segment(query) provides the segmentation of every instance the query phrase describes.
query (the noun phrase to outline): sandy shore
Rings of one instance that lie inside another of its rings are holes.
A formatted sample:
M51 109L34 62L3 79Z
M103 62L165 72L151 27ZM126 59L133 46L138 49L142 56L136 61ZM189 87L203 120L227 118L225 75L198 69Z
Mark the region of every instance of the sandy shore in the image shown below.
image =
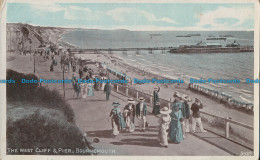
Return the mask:
M195 97L196 97L202 100L206 105L206 107L202 110L204 111L218 116L223 117L229 116L230 117L234 120L250 125L254 125L254 118L252 115L233 109L231 109L227 107L223 104L215 100L209 98L203 95L192 92L191 91L187 89L187 84L180 84L179 86L176 84L167 84L169 85L164 84L148 83L150 84L145 83L147 84L132 84L134 85L128 84L132 86L130 87L138 88L138 90L144 91L144 92L152 94L153 90L153 89L156 85L160 86L161 89L159 93L160 98L162 98L168 100L173 100L172 96L174 91L177 91L183 94L189 95L194 101ZM162 78L154 75L155 74L150 74L139 69L131 66L122 62L122 60L115 55L108 54L104 53L105 54L94 54L80 55L76 55L76 57L84 57L85 59L89 59L93 61L104 62L110 67L114 69L123 73L125 73L133 79L133 78L142 79L150 79L155 78L160 79ZM118 64L115 64L110 61L114 59L118 60Z

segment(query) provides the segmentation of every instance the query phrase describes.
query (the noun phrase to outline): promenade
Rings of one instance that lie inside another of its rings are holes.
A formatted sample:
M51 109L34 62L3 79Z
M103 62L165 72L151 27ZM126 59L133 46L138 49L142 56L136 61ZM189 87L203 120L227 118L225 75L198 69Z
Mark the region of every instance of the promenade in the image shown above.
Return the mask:
M87 99L76 98L75 94L73 98L72 84L65 84L65 98L71 106L75 114L76 125L84 132L87 132L88 137L91 139L97 137L101 140L99 143L92 145L99 149L115 149L115 155L145 155L149 156L153 155L174 156L219 156L240 155L241 152L246 152L250 150L210 132L206 133L202 133L188 134L187 138L179 144L169 144L168 148L161 148L157 140L158 132L156 127L158 124L158 117L151 114L152 108L148 106L148 112L147 121L149 122L149 126L146 132L140 132L137 126L135 133L121 133L116 138L112 138L111 133L111 124L108 120L110 111L113 107L111 105L113 101L119 101L121 112L126 103L127 97L112 91L109 102L105 100L105 94L101 91L95 91L93 97L87 97ZM51 61L43 61L43 57L36 56L36 66L35 68L37 77L45 79L62 79L63 76L60 65L54 67L54 72L49 72ZM34 69L33 66L34 62L32 56L30 61L30 55L25 56L19 55L15 55L15 58L8 58L10 59L7 63L7 69L12 69L19 72L28 73L33 73ZM63 96L63 84L41 84L50 89L57 89ZM65 75L65 79L71 79L73 73L68 71Z

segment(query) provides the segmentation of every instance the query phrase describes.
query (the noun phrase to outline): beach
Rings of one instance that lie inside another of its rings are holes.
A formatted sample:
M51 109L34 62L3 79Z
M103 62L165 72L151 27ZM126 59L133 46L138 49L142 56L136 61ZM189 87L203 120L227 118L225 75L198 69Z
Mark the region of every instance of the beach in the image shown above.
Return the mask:
M229 116L230 117L234 120L251 125L253 125L254 121L254 119L252 115L245 113L242 111L231 109L219 102L209 98L201 94L198 94L191 91L187 89L188 85L186 84L179 84L181 85L175 84L159 84L153 83L155 84L148 83L150 84L144 83L146 84L127 84L141 91L143 91L152 95L153 89L156 85L160 86L161 89L159 93L160 98L164 98L164 99L173 101L173 92L176 91L180 92L181 94L185 94L190 96L194 101L195 96L196 97L200 99L204 102L206 106L203 110L204 111L218 116L223 117ZM127 75L133 79L136 78L141 80L146 78L147 79L151 79L159 77L147 72L129 65L122 62L116 55L112 55L104 53L105 54L93 54L79 55L75 55L75 57L84 57L85 59L89 59L93 61L97 61L103 63L105 62L108 66L122 73L126 73ZM113 59L117 59L118 63L119 64L115 64L110 61Z

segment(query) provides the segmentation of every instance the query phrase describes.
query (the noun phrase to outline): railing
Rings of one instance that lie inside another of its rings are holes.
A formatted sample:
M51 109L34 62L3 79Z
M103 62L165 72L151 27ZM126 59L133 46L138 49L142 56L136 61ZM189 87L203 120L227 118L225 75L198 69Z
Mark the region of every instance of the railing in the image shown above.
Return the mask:
M221 117L202 111L200 111L204 127L210 131L222 136L223 136L228 139L232 140L247 147L252 149L253 147L254 133L254 127L237 121L232 120L228 117L224 118L225 117ZM114 86L112 87L114 91L125 96L134 98L135 99L139 99L137 98L143 97L148 105L153 106L153 95L129 86L128 85L114 84ZM170 107L171 103L170 101L160 98L160 105L161 107L168 106ZM248 133L251 132L250 134Z

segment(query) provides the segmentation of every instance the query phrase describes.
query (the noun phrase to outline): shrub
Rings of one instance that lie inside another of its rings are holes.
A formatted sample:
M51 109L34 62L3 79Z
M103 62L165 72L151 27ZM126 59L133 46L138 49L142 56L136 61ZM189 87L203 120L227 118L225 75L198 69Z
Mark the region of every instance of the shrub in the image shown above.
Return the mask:
M22 78L30 80L32 79L37 80L39 80L38 77L33 74L25 74L21 73L11 70L7 70L7 79L11 79L15 80L15 83L7 83L7 102L14 101L26 101L41 106L48 108L51 108L59 110L63 112L69 122L74 122L74 113L70 106L63 98L59 93L57 90L50 90L46 88L42 87L39 87L38 83L21 83Z
M27 99L25 98L30 98L30 97L34 91L34 90L38 88L38 83L22 83L21 80L24 79L34 79L38 81L39 80L38 77L33 74L26 74L28 75L11 70L7 70L7 74L6 78L7 80L11 79L15 80L15 83L7 83L7 91L6 89L7 98L14 98L18 100Z
M18 154L54 154L53 149L63 148L64 149L70 149L75 151L75 148L79 148L83 149L87 147L82 140L83 136L81 132L75 124L66 121L62 121L58 119L55 119L49 116L41 115L38 110L35 113L29 116L14 122L10 120L7 121L7 148L27 148L31 149L42 148L47 148L51 149L51 152L47 152L35 153L35 149L33 153L15 153ZM59 152L58 154L67 154L65 153ZM75 153L68 153L71 154L77 154Z

